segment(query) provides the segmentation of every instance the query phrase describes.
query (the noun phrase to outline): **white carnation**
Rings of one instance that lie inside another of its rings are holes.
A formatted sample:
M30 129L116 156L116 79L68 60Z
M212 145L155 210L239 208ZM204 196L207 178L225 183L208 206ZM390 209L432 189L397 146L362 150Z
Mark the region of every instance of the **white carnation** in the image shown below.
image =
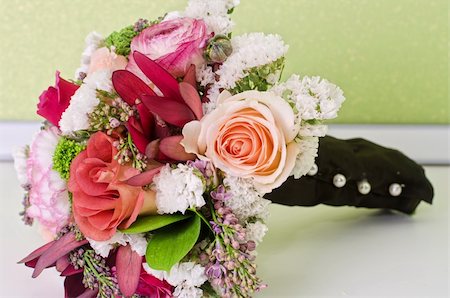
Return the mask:
M93 112L95 108L100 102L97 96L97 90L101 90L109 92L112 90L111 71L107 70L102 70L91 74L87 77L72 97L68 108L63 113L59 123L60 129L64 135L69 135L76 131L88 129L90 127L89 118L89 113Z
M263 198L261 193L256 190L251 180L253 179L229 176L223 180L224 185L232 195L229 199L225 201L226 206L230 207L235 215L241 222L245 222L249 217L255 217L263 219L267 218L269 213L268 208L270 204L270 201Z
M96 253L105 258L109 255L110 251L114 248L115 245L120 245L125 246L128 244L130 245L132 250L139 254L140 256L144 256L146 251L147 242L143 234L125 234L118 231L109 239L105 241L98 241L88 238L86 238Z
M202 297L203 291L199 288L202 284L206 282L207 278L205 274L205 268L198 264L191 262L185 262L174 265L166 279L169 284L175 287L173 295L180 298L187 298Z
M22 187L25 187L30 184L27 173L27 163L29 152L29 146L25 146L18 148L13 152L14 166L19 182Z
M85 48L82 54L81 59L81 66L77 69L75 73L75 77L76 79L80 79L80 73L87 73L90 63L92 54L99 48L103 45L104 40L103 38L99 33L95 32L90 32L87 36L85 40Z
M245 228L246 230L246 240L249 241L254 241L257 245L262 242L264 237L268 230L268 228L265 224L260 221L256 221L255 223L248 223Z
M315 158L317 157L319 140L318 137L305 137L298 141L298 145L300 148L300 152L297 156L295 165L293 169L292 174L296 180L297 179L307 174L314 164Z
M169 272L157 270L153 269L146 264L143 264L143 268L147 273L152 275L161 280L165 280L171 285L175 288L173 294L174 297L183 298L199 298L203 296L203 291L199 287L204 284L207 280L205 273L205 268L201 265L190 262L182 262L174 265Z
M208 95L210 102L204 105L205 113L215 109L216 101L221 89L231 89L236 87L236 83L247 75L246 71L254 67L266 65L275 61L282 57L287 53L288 47L279 35L270 34L266 35L262 33L251 33L231 38L233 52L215 73L220 76L219 81L215 82L209 90Z
M183 164L178 164L176 168L172 169L169 164L162 168L158 175L155 176L153 180L156 192L156 203L159 214L170 213L174 213L179 211L183 213L189 208L197 208L202 206L206 203L203 197L204 187L203 181L195 171L196 171L193 167Z

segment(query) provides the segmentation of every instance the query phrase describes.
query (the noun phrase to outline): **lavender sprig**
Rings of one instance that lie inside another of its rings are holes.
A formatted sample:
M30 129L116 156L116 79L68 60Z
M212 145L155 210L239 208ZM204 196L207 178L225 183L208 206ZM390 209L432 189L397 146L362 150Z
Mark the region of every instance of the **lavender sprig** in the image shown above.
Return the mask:
M105 298L118 296L120 293L116 277L114 273L106 264L106 260L90 249L79 248L79 249L71 253L69 257L70 263L77 269L83 268L83 283L86 288L93 289L98 289L97 298Z
M206 274L214 287L221 289L223 297L249 297L252 293L265 287L262 282L256 275L256 265L254 262L255 257L251 252L255 250L256 245L254 241L246 241L246 230L240 225L238 220L230 208L225 206L225 202L231 197L231 194L226 192L225 186L221 185L215 191L211 192L212 203L211 210L212 218L211 227L215 235L215 239L206 250L206 255L201 256L200 259L206 260Z

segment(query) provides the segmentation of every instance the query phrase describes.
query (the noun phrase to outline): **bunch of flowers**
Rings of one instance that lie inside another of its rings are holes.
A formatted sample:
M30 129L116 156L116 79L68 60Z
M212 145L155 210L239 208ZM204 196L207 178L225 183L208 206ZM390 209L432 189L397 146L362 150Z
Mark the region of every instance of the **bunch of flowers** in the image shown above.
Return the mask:
M265 236L269 202L263 196L281 185L291 174L298 178L310 171L317 153L318 138L327 132L323 120L334 118L344 98L340 88L318 77L293 76L280 83L287 47L279 36L254 33L231 37L232 22L229 16L239 0L190 0L185 11L169 13L156 21L141 20L104 38L96 32L87 37L81 65L73 81L63 79L56 71L56 83L40 95L37 113L47 120L30 145L16 152L15 159L20 182L26 191L23 215L26 224L37 222L50 242L34 251L20 262L34 268L33 277L37 277L44 269L53 266L63 275L66 297L248 297L265 286L256 274L255 250Z

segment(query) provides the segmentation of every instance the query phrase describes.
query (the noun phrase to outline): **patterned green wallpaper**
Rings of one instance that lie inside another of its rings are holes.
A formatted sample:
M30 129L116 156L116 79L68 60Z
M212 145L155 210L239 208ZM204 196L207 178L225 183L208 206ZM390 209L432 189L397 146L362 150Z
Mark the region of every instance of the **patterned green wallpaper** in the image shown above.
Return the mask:
M343 123L449 123L448 72L448 0L241 0L241 5L235 10L236 34L251 31L261 31L281 34L290 46L285 76L294 72L311 75L320 75L339 85L344 89L347 99L338 122ZM135 21L139 17L155 18L167 11L183 8L184 0L32 0L0 0L0 35L2 39L0 46L0 119L36 119L34 114L37 98L43 89L53 82L55 69L61 70L64 77L71 78L79 63L85 35L93 29L105 35Z

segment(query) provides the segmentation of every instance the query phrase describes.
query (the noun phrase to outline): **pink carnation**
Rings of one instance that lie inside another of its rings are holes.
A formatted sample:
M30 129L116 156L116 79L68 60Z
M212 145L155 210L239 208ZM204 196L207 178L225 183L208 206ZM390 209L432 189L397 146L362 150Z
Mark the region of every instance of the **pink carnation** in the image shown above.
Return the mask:
M55 234L67 223L70 213L70 206L66 182L61 178L57 172L52 169L53 165L53 155L59 140L59 129L55 127L50 128L39 132L35 137L30 147L29 157L27 161L27 176L31 187L30 194L30 206L27 210L27 215L36 220L47 230L51 233Z

